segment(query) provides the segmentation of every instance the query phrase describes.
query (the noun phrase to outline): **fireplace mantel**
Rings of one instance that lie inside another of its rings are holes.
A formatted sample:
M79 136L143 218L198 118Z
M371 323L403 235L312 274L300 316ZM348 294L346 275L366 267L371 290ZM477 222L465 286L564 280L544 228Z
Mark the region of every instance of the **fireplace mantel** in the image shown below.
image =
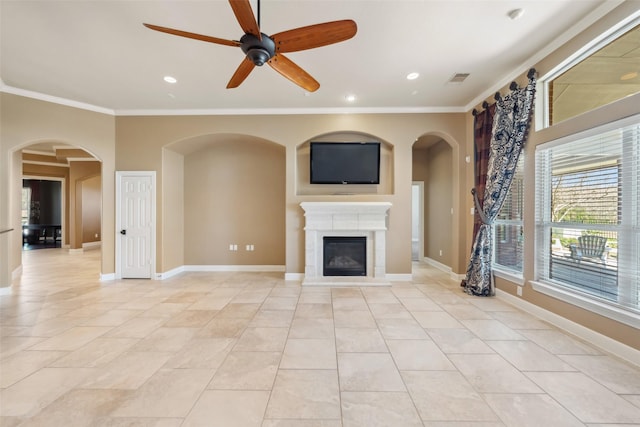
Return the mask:
M302 285L390 285L386 278L386 242L387 216L392 204L388 202L304 202L300 204L305 213L305 275ZM323 240L324 236L367 236L367 277L359 277L323 276Z

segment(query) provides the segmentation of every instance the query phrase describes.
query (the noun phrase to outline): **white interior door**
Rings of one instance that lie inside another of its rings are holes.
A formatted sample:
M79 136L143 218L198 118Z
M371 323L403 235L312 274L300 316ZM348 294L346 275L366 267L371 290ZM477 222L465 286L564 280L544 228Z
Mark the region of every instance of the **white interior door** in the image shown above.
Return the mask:
M121 278L151 278L155 268L155 171L118 171L116 175L116 233L116 277Z

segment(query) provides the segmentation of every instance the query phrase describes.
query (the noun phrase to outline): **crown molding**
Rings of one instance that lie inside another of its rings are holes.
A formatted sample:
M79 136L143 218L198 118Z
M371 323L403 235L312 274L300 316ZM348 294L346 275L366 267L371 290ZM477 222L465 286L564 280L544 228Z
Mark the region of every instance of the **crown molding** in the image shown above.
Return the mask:
M255 115L320 115L343 114L414 114L437 113L463 113L467 111L466 107L459 106L443 107L372 107L350 108L277 108L199 109L187 109L165 110L147 109L115 110L27 90L21 89L6 85L0 81L0 92L7 93L67 106L114 116L206 116Z
M110 115L115 115L114 110L85 103L67 99L49 95L5 85L1 80L0 83L0 92L2 92L25 97L71 107Z

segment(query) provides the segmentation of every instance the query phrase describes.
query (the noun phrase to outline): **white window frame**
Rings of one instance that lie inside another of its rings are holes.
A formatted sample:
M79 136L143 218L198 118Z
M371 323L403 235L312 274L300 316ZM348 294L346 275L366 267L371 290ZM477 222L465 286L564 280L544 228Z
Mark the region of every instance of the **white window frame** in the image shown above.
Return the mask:
M635 311L588 294L583 293L557 282L546 279L549 275L549 265L546 261L547 257L543 254L548 254L550 250L550 239L548 239L552 226L549 209L545 209L541 211L537 210L536 224L535 279L530 282L534 290L585 309L621 322L636 328L640 328L640 307ZM636 187L637 179L632 179L623 180L622 192L633 196L630 201L623 198L621 223L616 226L589 224L588 228L593 229L615 229L621 237L630 227L640 225L640 214L637 207L640 202L640 189ZM585 131L542 144L536 147L536 165L542 150L565 144L635 124L640 124L640 114L613 122ZM536 206L543 205L549 206L551 195L550 174L546 176L536 176ZM640 251L640 247L634 247L636 256ZM618 261L632 263L632 259ZM622 276L621 280L634 280ZM624 153L625 158L631 154ZM633 156L640 155L637 151ZM633 173L640 174L636 169ZM631 252L626 257L631 258Z
M542 76L538 78L536 86L536 91L539 95L535 101L535 111L540 113L535 114L535 129L538 130L550 127L550 82L591 55L595 52L618 38L636 26L640 24L640 11L637 11L621 21L617 24L587 44Z

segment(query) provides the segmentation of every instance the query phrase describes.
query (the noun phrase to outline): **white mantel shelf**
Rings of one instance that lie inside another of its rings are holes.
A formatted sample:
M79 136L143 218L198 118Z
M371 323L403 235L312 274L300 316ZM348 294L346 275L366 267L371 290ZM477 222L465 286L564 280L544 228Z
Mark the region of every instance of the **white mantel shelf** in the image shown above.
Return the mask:
M305 275L302 285L331 286L390 286L390 282L386 278L386 242L387 216L392 204L388 202L304 202L300 204L305 213ZM367 238L367 275L362 277L323 276L323 240L324 236L363 236Z

